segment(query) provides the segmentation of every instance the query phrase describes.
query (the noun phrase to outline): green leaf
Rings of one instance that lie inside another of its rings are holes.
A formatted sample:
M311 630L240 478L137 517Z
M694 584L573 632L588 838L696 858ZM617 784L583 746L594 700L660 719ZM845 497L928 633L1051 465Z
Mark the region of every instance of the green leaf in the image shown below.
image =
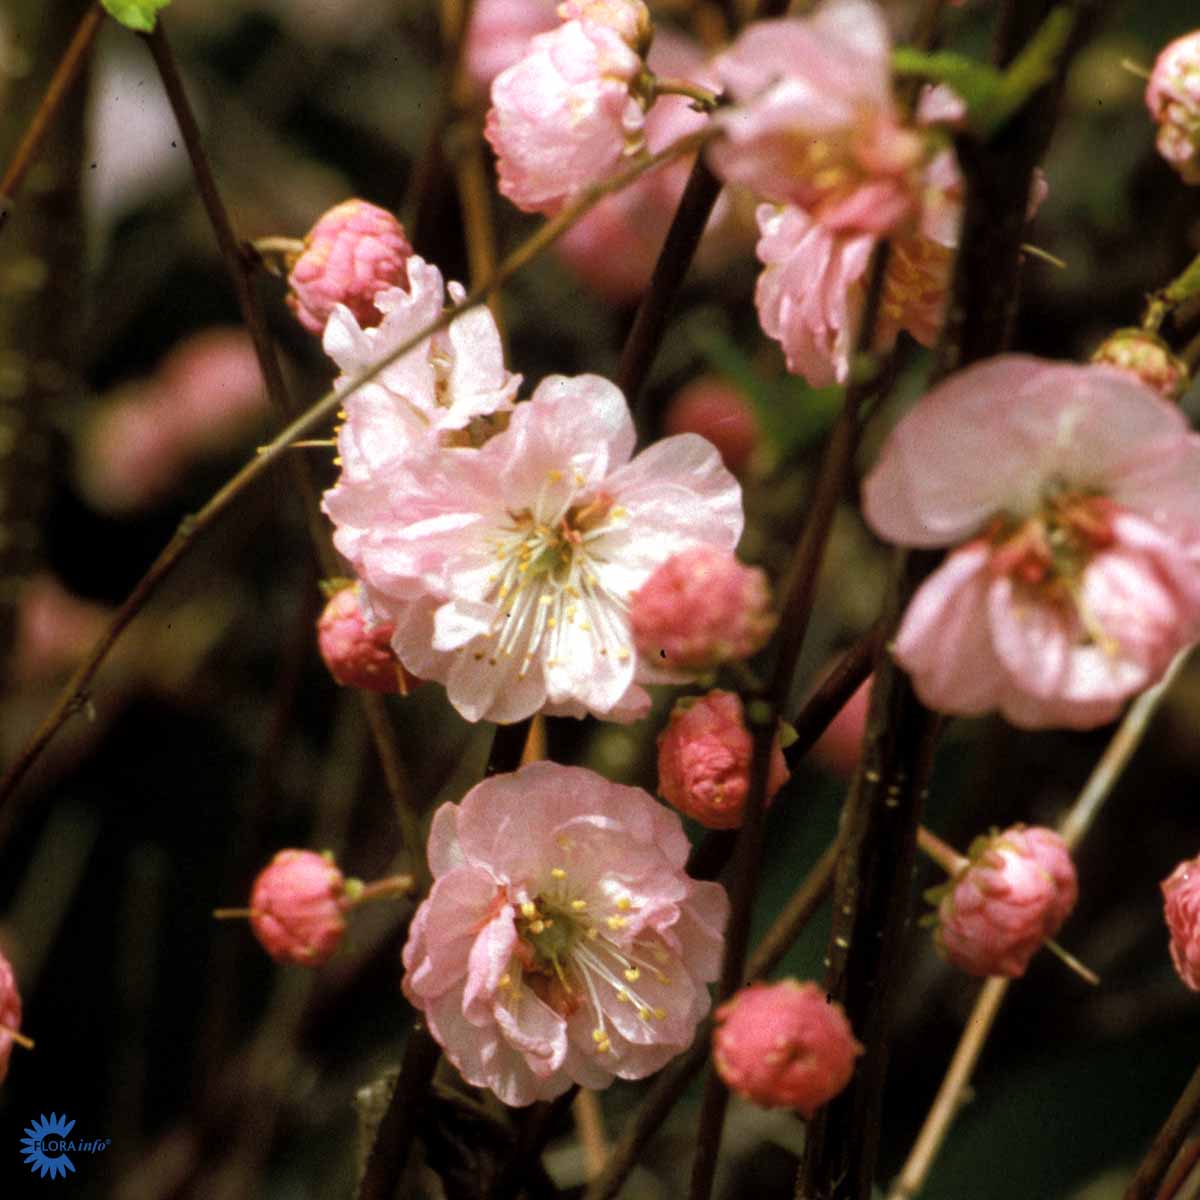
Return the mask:
M898 75L918 77L949 85L967 103L969 113L992 103L1004 84L1002 73L990 65L954 52L942 51L930 53L903 46L893 50L893 68Z
M153 32L156 22L156 13L169 4L171 0L102 0L103 6L109 14L126 27L139 32Z

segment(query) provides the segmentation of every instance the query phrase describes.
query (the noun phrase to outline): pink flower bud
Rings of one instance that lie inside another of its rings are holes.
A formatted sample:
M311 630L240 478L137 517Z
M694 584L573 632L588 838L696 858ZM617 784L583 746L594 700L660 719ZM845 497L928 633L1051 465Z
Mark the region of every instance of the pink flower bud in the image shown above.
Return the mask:
M1043 942L1055 934L1073 908L1077 897L1076 873L1065 841L1052 829L1019 825L975 842L969 852L970 863L947 887L938 909L935 942L953 965L972 975L1020 977Z
M631 599L630 616L635 645L644 659L669 670L698 671L750 657L765 643L775 625L767 580L763 570L742 565L732 553L705 546L698 546L672 556L657 568Z
M666 728L658 736L659 793L676 809L709 828L724 829L740 826L749 788L754 739L745 725L741 701L735 693L715 690L702 697L688 697L676 702ZM766 799L770 800L789 778L789 772L777 737L771 750Z
M1164 914L1170 934L1170 953L1181 980L1193 991L1200 991L1200 856L1181 862L1161 885L1164 898Z
M332 676L339 684L380 693L406 693L417 681L405 672L391 646L395 626L390 622L372 623L363 606L359 587L353 584L342 588L331 597L317 622L318 646L322 657Z
M373 301L379 292L392 287L408 287L406 264L412 250L402 226L389 212L360 199L350 199L327 211L315 224L305 239L305 249L290 267L288 303L303 327L320 336L336 304L345 304L363 328L377 326L383 318Z
M838 777L849 778L859 764L869 707L872 680L868 678L853 694L812 747L811 757Z
M732 384L715 376L704 376L686 385L670 400L663 422L665 434L697 433L718 448L726 468L739 475L747 466L759 439L759 431L753 408L743 392Z
M717 1071L728 1087L753 1102L766 1107L797 1108L806 1118L844 1089L853 1074L855 1058L863 1052L841 1007L814 983L787 979L774 984L757 983L743 989L716 1010L713 1054Z
M1200 31L1194 31L1170 43L1158 56L1144 97L1152 118L1159 126L1157 146L1160 153L1188 184L1200 184Z
M250 922L255 935L265 950L278 961L313 967L323 965L336 951L345 929L344 911L349 906L345 879L330 857L306 850L286 849L277 853L271 863L258 875L252 890Z
M1170 401L1177 401L1190 383L1188 368L1185 363L1173 354L1165 342L1156 335L1137 328L1129 328L1116 331L1104 340L1092 356L1092 362L1112 366L1129 373Z
M565 0L557 6L557 14L565 21L587 19L609 27L618 33L631 49L643 56L648 50L654 31L651 15L643 0Z
M644 143L644 105L630 92L645 64L614 29L590 20L571 20L552 31L533 38L526 56L495 78L484 133L496 153L500 192L524 211L552 214L582 188L605 178Z
M17 1039L13 1035L19 1033L22 1017L22 1005L13 969L6 957L0 951L0 1084L5 1080L13 1047Z

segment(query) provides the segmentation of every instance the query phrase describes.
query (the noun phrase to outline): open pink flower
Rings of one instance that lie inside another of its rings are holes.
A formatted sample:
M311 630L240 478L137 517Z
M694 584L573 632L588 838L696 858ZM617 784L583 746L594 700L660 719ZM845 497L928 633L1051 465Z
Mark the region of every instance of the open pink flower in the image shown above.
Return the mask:
M1008 354L960 371L928 394L897 424L863 489L864 515L876 532L887 541L914 547L957 547L912 598L893 647L924 703L950 713L978 714L995 708L1020 727L1093 727L1115 718L1126 699L1158 680L1177 651L1200 635L1200 443L1177 408L1131 377L1113 368L1055 363Z
M726 182L742 184L772 203L798 205L832 230L880 234L896 229L915 213L920 164L925 154L923 134L903 126L891 94L891 43L882 9L870 0L830 0L809 18L784 18L754 22L713 64L733 104L717 118L725 134L709 151L715 172Z
M431 1033L469 1083L491 1089L506 1104L523 1105L562 1094L573 1082L595 1090L617 1078L636 1079L651 1074L689 1046L710 1002L706 984L718 975L729 902L720 885L693 881L683 872L689 846L679 818L639 789L615 785L588 770L541 761L480 783L458 804L443 805L434 816L428 848L434 886L413 920L404 953L404 993L423 1013Z
M522 379L506 370L500 336L490 311L482 304L459 315L445 331L426 339L384 369L374 380L346 396L344 422L337 437L344 478L364 479L415 449L427 450L449 441L462 441L474 421L511 408ZM384 317L375 328L363 329L348 308L337 306L326 325L323 347L342 370L335 386L345 390L356 377L440 316L447 301L441 272L415 255L408 262L409 289L394 288L378 293L375 300ZM450 301L460 303L464 294L458 283L449 284Z
M1144 97L1152 118L1159 126L1157 146L1160 153L1188 184L1200 184L1200 29L1173 41L1158 55Z
M643 67L642 59L613 28L590 20L573 20L532 39L527 55L495 78L484 133L498 156L499 190L522 210L551 214L579 190L610 175L625 156L641 147L645 107L630 91Z
M409 672L445 683L451 701L468 720L516 721L537 711L582 716L587 711L616 720L643 714L649 699L635 681L657 677L633 653L628 600L655 567L682 549L701 544L732 551L742 530L741 490L711 445L693 434L663 439L630 461L636 436L626 402L617 387L598 376L553 377L543 381L529 401L515 407L509 427L476 450L453 450L408 460L359 484L344 481L326 496L326 509L339 527L334 541L372 588L371 602L379 617L396 621L394 647Z

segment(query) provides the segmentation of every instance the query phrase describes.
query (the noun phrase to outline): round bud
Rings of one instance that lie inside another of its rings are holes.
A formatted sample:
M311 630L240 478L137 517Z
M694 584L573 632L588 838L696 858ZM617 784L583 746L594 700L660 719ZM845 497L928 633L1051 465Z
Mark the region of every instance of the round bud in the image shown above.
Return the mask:
M740 474L748 466L759 439L759 431L753 409L742 390L715 376L704 376L688 384L673 396L664 415L664 432L668 434L695 433L705 438L717 448L726 467L735 474Z
M662 668L689 672L702 671L751 656L766 642L776 623L766 576L761 569L744 566L732 553L701 545L673 556L655 570L631 599L630 616L635 646L645 659Z
M405 693L418 682L403 669L391 646L395 626L388 622L372 623L364 611L359 586L351 583L332 594L317 622L317 635L319 651L332 676L339 684L379 693Z
M1049 828L1019 825L976 841L969 850L969 863L943 890L937 914L936 944L952 964L970 975L1020 977L1041 945L1056 934L1077 901L1077 878L1069 850L1060 835Z
M1172 353L1166 343L1156 335L1137 328L1129 328L1116 331L1104 340L1092 356L1092 362L1112 366L1132 374L1149 387L1170 401L1177 401L1186 389L1190 380L1187 365Z
M272 861L258 876L252 889L250 922L255 935L265 950L276 960L306 966L320 966L337 950L345 929L344 913L350 902L345 879L330 857L306 850L286 849L277 853Z
M1200 856L1181 862L1161 885L1164 898L1164 914L1170 934L1170 953L1181 980L1193 991L1200 991Z
M675 808L710 829L737 828L741 823L748 794L754 739L745 725L741 701L736 694L716 689L701 697L687 697L676 702L667 726L658 736L659 794ZM771 749L766 799L770 800L789 778L789 772L777 737Z
M303 251L290 263L288 303L302 326L320 336L335 305L344 303L363 328L376 326L383 318L373 301L378 292L394 286L408 287L406 263L413 252L402 226L389 212L360 199L350 199L325 212L305 238Z
M1157 149L1187 184L1200 184L1200 31L1194 31L1170 43L1157 57L1144 97L1151 116L1158 125Z
M757 983L743 989L716 1010L713 1055L717 1071L729 1088L762 1107L792 1107L810 1119L814 1111L842 1091L853 1075L855 1058L863 1052L840 1005L828 998L816 984L789 979L773 984Z

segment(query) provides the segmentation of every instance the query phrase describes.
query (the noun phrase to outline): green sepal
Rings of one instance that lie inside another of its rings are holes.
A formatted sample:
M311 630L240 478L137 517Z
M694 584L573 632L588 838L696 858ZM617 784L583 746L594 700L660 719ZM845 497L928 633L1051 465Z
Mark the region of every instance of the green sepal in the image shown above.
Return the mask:
M121 24L134 31L146 33L153 32L156 24L156 13L168 5L171 0L102 0L102 5L109 14Z

